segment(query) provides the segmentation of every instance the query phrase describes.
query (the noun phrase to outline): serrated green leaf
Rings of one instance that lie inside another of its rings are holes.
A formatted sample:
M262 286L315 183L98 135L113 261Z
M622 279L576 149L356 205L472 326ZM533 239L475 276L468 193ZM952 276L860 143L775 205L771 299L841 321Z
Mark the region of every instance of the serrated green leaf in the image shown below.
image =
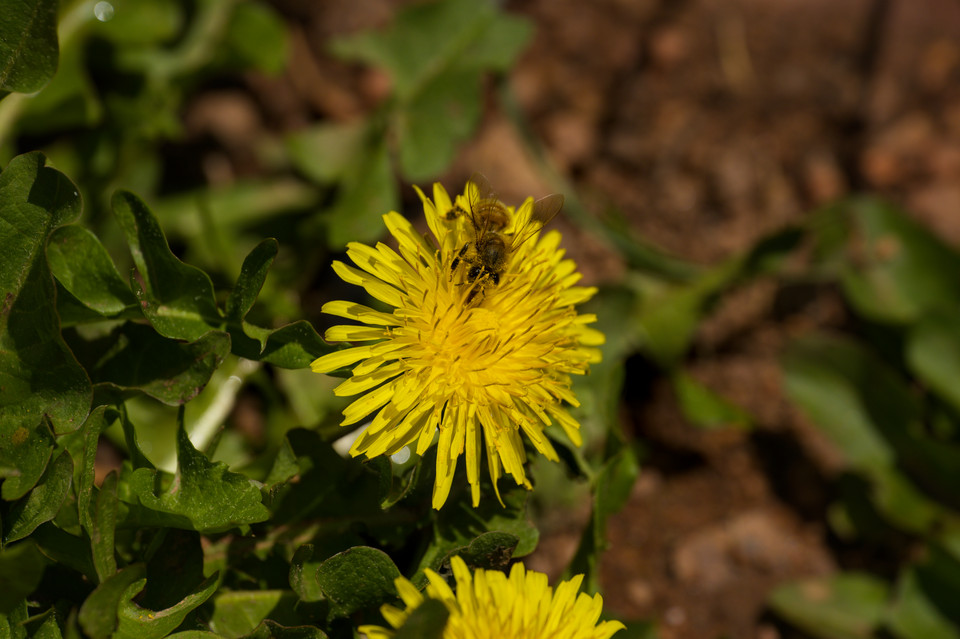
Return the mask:
M136 299L128 284L123 280L106 250L95 235L88 230L76 225L68 225L56 229L51 235L47 247L47 257L54 276L73 296L89 308L105 316L115 315L136 304Z
M125 591L134 584L141 583L146 571L145 565L137 563L126 567L99 585L87 598L81 606L78 616L78 621L85 634L93 639L106 639L112 636L118 626L118 608Z
M406 103L397 115L396 127L400 144L400 163L405 177L411 181L420 181L436 176L449 166L461 144L471 136L479 122L482 107L480 71L472 69L454 69L445 72L432 79Z
M33 429L46 414L56 435L79 429L89 410L92 394L90 381L62 340L55 308L55 288L44 254L44 247L51 229L77 218L80 211L80 198L74 185L62 174L46 166L43 154L34 153L15 157L0 175L0 244L4 248L0 264L0 386L4 390L0 406L0 422L10 421Z
M331 614L336 617L347 616L364 609L373 609L397 596L394 580L400 576L400 572L388 555L378 549L362 546L358 546L337 554L323 562L318 569L316 578L321 590L331 606Z
M40 90L56 72L59 54L57 35L57 0L8 0L0 17L0 90L31 93Z
M209 277L204 271L181 262L170 250L166 240L154 216L144 202L129 191L117 191L112 200L113 209L119 223L125 234L142 283L135 279L132 283L144 315L161 334L169 338L195 341L211 330L219 328L223 321L214 299L213 286Z
M32 533L39 525L52 519L56 516L68 494L73 480L73 464L69 454L62 453L51 462L41 479L31 492L13 504L3 521L3 543L7 544L24 538Z
M179 602L163 610L155 611L143 608L133 601L146 585L146 579L141 579L128 586L121 595L117 609L118 626L113 639L161 639L178 627L189 613L201 605L214 594L219 583L218 575L214 574Z
M128 322L116 328L106 336L87 343L72 338L71 345L96 384L114 389L126 394L138 391L169 405L180 405L193 399L202 391L231 350L231 338L226 332L210 331L195 341L187 342L164 338L149 326Z
M268 616L275 617L281 608L292 609L297 597L291 592L284 590L261 590L257 591L238 591L226 592L215 597L213 613L209 623L210 627L222 637L237 638L251 633L265 621Z
M769 603L774 612L805 632L822 639L867 639L874 636L874 632L883 618L889 592L889 584L871 575L852 573L842 573L830 577L809 579L778 586L771 594Z
M204 551L200 536L196 531L167 529L162 531L153 539L147 558L145 589L137 596L137 605L148 610L163 610L175 605L195 592L205 582L204 567Z
M3 500L14 501L27 493L42 476L55 445L55 441L49 429L46 418L42 420L32 429L14 419L0 420L0 477L5 477L0 494Z
M0 589L0 615L10 613L26 597L33 593L41 581L43 574L48 562L34 544L28 541L0 549L0 583L4 583L4 588Z
M449 611L441 600L428 598L417 607L404 622L394 635L394 639L440 639L443 635L449 615Z
M178 468L175 482L165 491L158 495L154 493L157 471L146 468L137 469L129 478L129 489L141 505L149 510L170 515L167 525L207 533L223 531L239 525L259 522L268 518L269 513L261 502L261 496L258 486L246 477L228 470L226 464L219 462L210 462L205 455L194 448L182 424L178 430Z

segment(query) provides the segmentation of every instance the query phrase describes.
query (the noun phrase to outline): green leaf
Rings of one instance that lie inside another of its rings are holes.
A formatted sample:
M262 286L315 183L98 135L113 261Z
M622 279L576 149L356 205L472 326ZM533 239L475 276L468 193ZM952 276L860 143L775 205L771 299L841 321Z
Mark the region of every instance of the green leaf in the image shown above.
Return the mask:
M328 214L328 247L341 251L350 241L369 242L383 235L385 229L381 216L397 208L398 198L388 150L384 140L375 140L364 152L362 158L343 179L340 194L333 208Z
M289 580L291 587L301 600L310 602L323 600L324 596L322 589L316 579L316 572L322 562L313 559L314 549L313 544L302 544L295 552L290 564Z
M208 275L201 270L183 263L171 252L157 221L144 202L128 191L117 191L112 200L114 212L126 236L141 282L134 279L133 286L144 314L157 331L166 337L194 341L221 325L222 319L214 298L213 286Z
M829 214L849 216L850 226L847 251L841 266L841 279L846 295L857 311L868 317L884 322L905 323L915 320L928 310L960 304L960 289L953 274L960 271L960 255L929 231L892 206L874 199L862 198L843 203Z
M48 561L32 542L27 541L0 549L0 583L4 583L4 588L0 589L0 615L10 613L26 597L33 593L40 583Z
M116 328L104 337L88 342L72 339L70 343L96 384L129 394L133 391L139 391L169 405L180 405L198 396L230 351L231 339L226 332L210 331L195 341L187 342L164 338L149 326L128 322Z
M489 570L504 570L509 566L514 552L519 542L519 537L508 533L497 531L480 534L467 545L450 553L443 563L447 564L451 555L460 555L467 564L473 567Z
M302 319L275 329L266 329L243 322L243 333L252 340L246 342L239 339L235 340L234 352L242 357L275 365L284 368L304 368L317 358L331 351L332 347L324 342L310 323Z
M678 370L672 374L671 379L682 412L685 418L696 426L706 429L712 429L720 427L749 428L751 424L751 419L748 413L736 405L710 390L682 371Z
M69 454L61 453L48 467L42 478L33 490L13 504L3 521L3 543L8 544L28 536L41 524L54 518L69 493L73 478L73 464Z
M911 326L908 333L906 347L906 358L913 372L936 393L952 405L956 410L960 411L960 365L960 314L955 312L924 315L919 322Z
M331 616L347 616L361 610L374 608L398 596L393 582L401 574L388 555L378 549L362 546L357 546L335 555L322 563L317 572L317 581L323 594L330 603Z
M239 321L243 319L253 307L266 279L269 270L278 251L278 244L276 240L270 238L264 240L257 245L244 260L239 277L226 303L225 315L228 320Z
M237 60L238 64L242 69L252 67L262 72L277 74L284 70L289 54L286 25L276 12L268 6L257 3L247 2L236 5L232 13L223 45Z
M328 639L328 635L317 628L312 626L283 626L269 619L262 622L256 629L242 639Z
M129 479L129 489L142 506L150 510L169 515L165 525L208 533L223 531L239 525L264 521L270 514L262 504L260 491L256 484L242 475L229 471L223 462L211 463L205 455L194 448L181 423L177 436L178 468L175 482L166 491L156 496L154 489L158 471L147 468L136 469Z
M461 143L469 139L479 122L482 104L481 93L481 73L472 69L455 69L446 71L435 78L407 102L397 116L396 126L400 144L400 163L405 177L411 181L424 180L439 174L452 162Z
M260 590L258 591L238 591L226 592L215 597L213 613L209 623L211 629L222 637L241 637L253 632L269 617L275 618L282 609L292 610L297 598L288 590Z
M91 24L92 32L116 44L141 47L170 40L180 32L183 27L184 17L184 10L180 5L163 0L110 0L112 11L108 18Z
M111 471L105 477L96 495L92 525L90 532L90 537L94 566L101 583L116 573L117 567L115 553L115 533L118 511L118 476L116 472Z
M137 301L129 286L121 277L112 259L97 237L91 232L77 225L67 225L54 231L47 246L47 257L53 274L66 290L89 308L105 316L115 315L132 306L136 306Z
M344 58L363 61L385 68L392 77L401 99L405 99L417 91L421 85L443 70L457 66L508 69L532 32L524 19L497 14L492 3L472 0L444 0L413 5L401 12L387 29L377 32L364 32L335 40L332 46L334 52Z
M85 529L89 538L94 565L100 584L113 575L117 569L115 554L115 531L117 515L117 474L113 471L105 477L99 490L95 486L95 463L100 435L119 417L117 412L104 406L98 406L89 416L82 429L82 453L79 463L79 475L77 493L77 504L80 525Z
M607 546L606 526L608 518L620 510L626 502L639 473L639 464L635 454L629 447L624 447L607 460L594 481L594 501L589 524L584 531L578 548L565 573L566 575L585 574L585 589L595 593L599 587L599 566L600 554Z
M413 611L394 635L394 639L441 639L449 616L449 611L441 600L428 598Z
M42 88L56 72L59 52L56 29L57 23L57 0L7 0L0 16L0 90L32 93Z
M346 176L350 167L356 164L362 156L370 131L370 125L366 120L356 122L340 123L325 122L293 132L286 139L286 147L291 160L296 168L311 180L321 184L325 184L338 181Z
M528 491L520 487L511 486L501 490L504 508L494 500L483 500L478 508L472 508L466 498L450 503L435 515L434 537L420 561L417 571L411 579L416 584L422 584L425 579L423 570L427 567L437 572L452 554L463 554L495 564L507 554L505 546L510 546L510 557L522 557L533 551L539 539L539 530L528 520L527 511ZM486 558L482 555L485 548L491 552ZM487 538L488 533L501 533Z
M889 586L883 581L871 575L852 573L843 573L825 578L816 578L786 584L775 588L770 597L769 603L774 612L805 632L823 639L867 639L874 636L874 631L881 621L888 603Z
M814 336L791 343L784 356L784 380L787 393L842 451L848 464L860 470L887 467L893 463L894 453L876 425L877 410L871 407L871 400L878 399L892 388L895 396L902 397L904 392L875 359L866 355L862 348L848 340L836 337ZM883 377L883 388L877 388L874 377Z
M957 594L960 590L960 563L948 554L934 547L929 549L929 555L924 562L908 568L902 573L898 582L893 604L888 611L887 622L893 632L903 639L956 639L960 638L960 613L957 609Z
M25 622L28 617L27 600L23 599L6 614L0 612L0 636L4 639L27 639L27 633L24 627Z
M39 615L35 615L28 620L25 625L30 635L31 639L62 639L62 635L57 620L56 610L50 607L47 611Z
M97 581L97 575L90 552L90 546L88 538L71 534L60 528L52 522L46 522L37 527L30 537L45 556L54 563L73 571L77 572L92 583ZM68 507L62 510L58 517L69 518L72 508Z
M36 483L42 475L55 445L55 441L50 432L46 418L42 419L35 427L30 428L14 420L0 420L0 477L5 477L0 495L5 501L13 501L25 495Z
M73 221L80 213L80 200L76 188L64 175L45 166L45 158L39 152L15 157L0 175L0 245L4 248L0 261L0 369L0 388L4 389L0 403L0 423L8 420L33 429L46 414L56 435L79 429L89 410L92 394L90 381L62 340L55 308L55 287L43 252L49 234L56 226Z
M218 584L218 575L214 574L191 593L174 605L162 610L154 611L143 608L133 601L146 585L146 579L141 579L127 587L122 593L117 610L118 624L114 639L161 639L178 627L189 613L204 603L216 591Z
M78 620L85 634L93 639L105 639L112 637L119 624L118 607L124 594L129 587L139 583L142 590L143 584L143 578L146 573L146 565L138 563L128 566L102 583L89 595L80 608Z

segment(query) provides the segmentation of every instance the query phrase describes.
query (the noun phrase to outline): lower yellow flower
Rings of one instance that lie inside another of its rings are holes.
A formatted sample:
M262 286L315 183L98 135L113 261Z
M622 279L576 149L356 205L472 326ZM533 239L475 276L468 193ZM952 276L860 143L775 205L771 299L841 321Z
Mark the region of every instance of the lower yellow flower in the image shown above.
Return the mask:
M530 488L523 465L526 460L521 431L541 454L556 462L558 457L543 428L557 423L575 445L580 445L579 425L562 404L579 405L570 388L572 374L586 374L590 363L599 361L603 335L586 325L597 320L594 315L579 315L573 306L590 298L597 289L575 286L580 277L572 260L564 259L558 231L540 235L532 222L537 214L531 198L516 210L488 199L479 205L496 206L507 223L500 234L507 246L496 254L496 263L477 255L479 233L467 211L478 205L476 186L469 182L465 193L453 202L441 185L435 184L433 202L418 190L436 243L432 245L395 211L383 216L388 230L398 242L398 252L385 245L348 244L347 254L357 268L335 261L332 267L344 281L364 288L371 296L393 309L389 313L344 300L326 303L322 311L362 323L330 327L324 336L328 341L362 343L321 357L312 363L313 371L325 373L352 366L352 376L335 389L337 396L361 395L345 409L342 425L356 424L376 413L351 447L351 455L390 455L414 443L419 456L425 453L439 431L433 506L439 509L447 499L459 456L463 453L474 506L479 503L481 447L486 449L488 470L499 500L497 481L504 469L518 484Z
M520 562L513 565L509 577L501 572L478 569L472 576L462 558L456 556L450 561L457 584L455 594L443 579L430 569L425 571L429 581L423 596L410 581L402 577L395 580L399 596L406 606L405 611L389 605L381 607L382 615L394 629L399 629L414 610L428 598L440 600L450 613L443 634L443 639L608 639L625 626L617 621L598 622L602 609L602 596L578 593L583 577L579 575L560 584L555 591L548 584L546 574L526 571ZM393 630L369 624L358 629L370 639L391 639L395 634Z

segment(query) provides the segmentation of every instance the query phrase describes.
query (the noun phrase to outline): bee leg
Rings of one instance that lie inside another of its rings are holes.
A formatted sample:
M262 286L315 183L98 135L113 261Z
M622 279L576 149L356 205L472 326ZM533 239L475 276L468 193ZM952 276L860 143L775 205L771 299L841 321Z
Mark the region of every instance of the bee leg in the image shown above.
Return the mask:
M470 244L468 243L462 247L453 260L451 264L451 271L455 270L459 264L462 257L464 255Z

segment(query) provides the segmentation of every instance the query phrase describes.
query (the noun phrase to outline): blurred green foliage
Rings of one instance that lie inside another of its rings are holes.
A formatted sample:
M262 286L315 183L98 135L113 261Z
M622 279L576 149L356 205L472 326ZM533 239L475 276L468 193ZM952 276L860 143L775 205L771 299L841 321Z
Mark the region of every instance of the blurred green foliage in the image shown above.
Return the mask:
M392 80L391 94L379 109L357 124L327 122L263 143L264 176L217 186L170 180L167 151L183 139L182 113L203 87L250 72L279 73L288 59L287 25L268 5L246 0L68 0L62 3L15 1L0 19L0 77L5 94L0 101L0 282L4 299L0 339L0 637L194 637L350 637L357 621L380 623L379 605L397 602L393 579L403 573L422 586L425 569L441 570L454 553L478 567L497 569L535 550L539 537L524 488L500 487L506 508L489 499L477 510L467 506L466 486L457 485L442 513L430 508L436 452L404 462L342 458L334 449L343 402L332 394L333 381L305 368L330 348L303 317L302 296L345 242L379 238L381 215L399 204L396 175L421 180L445 171L460 144L471 137L480 121L484 75L507 71L532 34L529 23L486 4L455 0L419 4L401 13L385 31L342 37L331 48L345 59L382 66ZM569 474L594 496L594 513L573 570L587 572L594 590L606 519L621 506L638 471L636 456L614 426L627 342L615 339L604 386L585 384L581 412L589 446L581 451L557 434ZM446 612L425 607L405 634L442 628ZM223 425L241 401L259 421L248 431ZM124 458L118 468L96 478L104 445Z

